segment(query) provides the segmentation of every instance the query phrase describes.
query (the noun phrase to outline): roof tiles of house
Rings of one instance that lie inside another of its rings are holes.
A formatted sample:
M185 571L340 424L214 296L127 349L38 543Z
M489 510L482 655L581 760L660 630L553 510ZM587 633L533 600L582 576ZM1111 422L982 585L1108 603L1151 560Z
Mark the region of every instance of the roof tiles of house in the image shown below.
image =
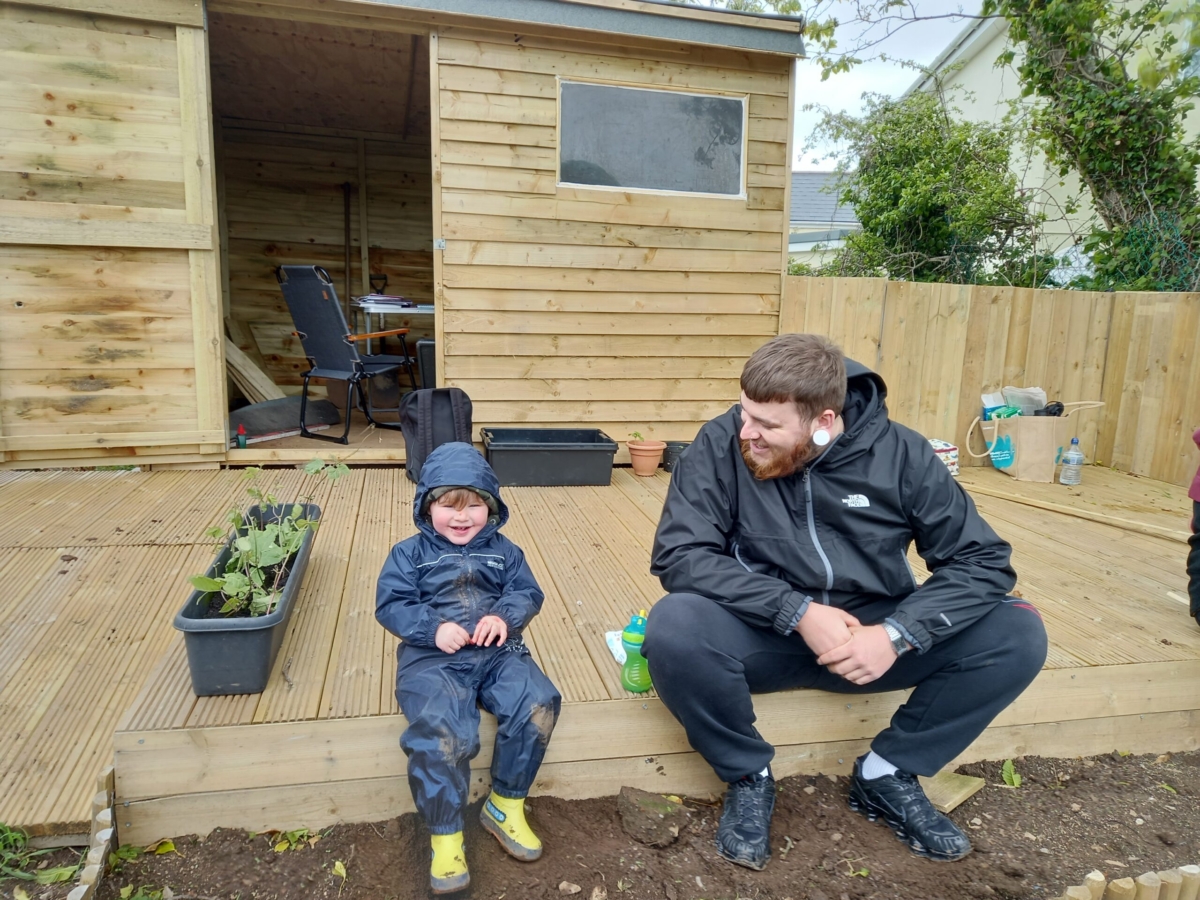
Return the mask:
M839 204L836 193L830 192L838 177L835 172L792 172L790 223L837 225L858 225L853 208Z

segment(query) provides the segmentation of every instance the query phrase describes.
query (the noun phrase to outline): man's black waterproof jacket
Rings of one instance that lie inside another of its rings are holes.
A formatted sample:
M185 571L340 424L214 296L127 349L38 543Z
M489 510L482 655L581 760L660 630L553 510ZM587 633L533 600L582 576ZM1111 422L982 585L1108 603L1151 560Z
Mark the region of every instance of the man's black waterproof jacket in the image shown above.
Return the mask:
M710 598L753 626L791 633L811 602L831 604L853 613L886 611L886 618L921 652L979 620L1015 586L1016 574L1009 564L1011 549L979 515L973 503L919 433L889 420L884 400L887 390L879 375L847 359L848 393L842 415L845 428L815 461L793 475L764 481L755 480L740 453L741 406L705 424L677 463L655 539L651 569L668 592L691 592ZM932 574L918 587L905 553L913 541Z

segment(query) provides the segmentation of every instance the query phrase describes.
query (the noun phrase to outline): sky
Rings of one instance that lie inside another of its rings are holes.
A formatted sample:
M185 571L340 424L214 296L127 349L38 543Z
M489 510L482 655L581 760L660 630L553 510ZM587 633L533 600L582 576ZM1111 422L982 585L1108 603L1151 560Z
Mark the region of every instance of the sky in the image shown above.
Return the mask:
M837 74L822 83L819 64L801 59L798 73L796 122L794 142L793 169L806 171L831 170L835 164L832 160L815 158L826 155L826 150L802 152L821 113L802 109L806 103L816 102L835 110L857 113L862 109L861 94L868 92L899 96L917 79L918 73L899 64L876 58L863 63L846 73ZM933 61L970 22L962 18L947 18L909 24L882 40L870 53L914 61L926 65ZM963 11L972 14L978 13L981 0L909 0L918 16L942 15ZM839 47L853 46L861 27L843 26L838 35ZM851 8L851 2L834 3L833 15L837 16L839 5L843 10Z

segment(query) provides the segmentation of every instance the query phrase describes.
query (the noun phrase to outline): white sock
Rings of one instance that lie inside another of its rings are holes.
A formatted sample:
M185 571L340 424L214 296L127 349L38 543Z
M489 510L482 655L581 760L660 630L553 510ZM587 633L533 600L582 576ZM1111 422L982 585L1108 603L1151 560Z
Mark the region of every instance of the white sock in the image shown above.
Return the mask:
M867 780L872 780L880 777L893 775L898 771L897 767L871 750L861 764L861 776Z
M761 777L766 777L770 774L769 767L764 767L764 769L759 773Z

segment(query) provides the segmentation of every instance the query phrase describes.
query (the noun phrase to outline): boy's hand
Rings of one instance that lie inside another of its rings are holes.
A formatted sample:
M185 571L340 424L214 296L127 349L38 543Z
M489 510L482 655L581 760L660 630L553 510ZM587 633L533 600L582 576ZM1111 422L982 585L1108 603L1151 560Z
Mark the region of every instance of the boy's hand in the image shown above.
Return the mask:
M495 638L497 647L502 646L507 638L507 626L503 619L494 615L488 615L481 618L471 639L472 643L481 646L489 646L493 638Z
M467 631L455 622L445 622L438 626L435 637L435 643L438 648L448 654L453 654L471 641L471 637Z

